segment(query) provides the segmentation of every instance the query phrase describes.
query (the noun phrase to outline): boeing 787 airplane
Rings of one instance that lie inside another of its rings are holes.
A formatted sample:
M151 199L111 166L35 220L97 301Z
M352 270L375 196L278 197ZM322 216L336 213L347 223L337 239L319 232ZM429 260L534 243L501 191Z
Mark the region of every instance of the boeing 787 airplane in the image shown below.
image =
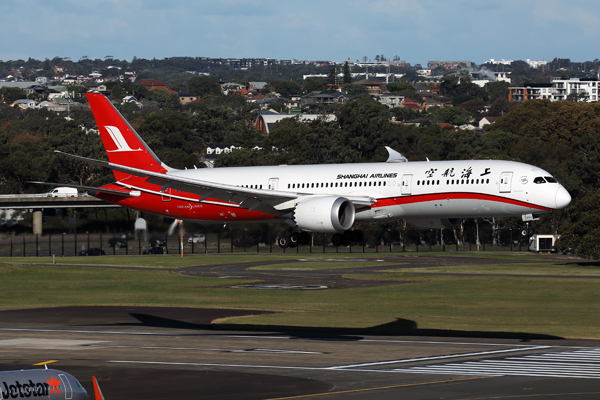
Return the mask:
M278 237L280 247L293 247L307 238L305 232L330 233L335 246L362 240L362 232L351 229L356 221L403 219L417 227L438 228L455 226L464 218L531 216L565 208L571 201L570 193L549 173L534 166L516 162L492 160L437 161L410 162L398 152L388 148L388 162L347 164L291 165L180 170L171 168L162 162L104 95L92 92L87 94L109 161L103 161L57 152L82 161L112 169L116 182L98 188L74 185L54 184L88 190L90 194L108 202L140 211L181 219L216 222L281 220L289 224L292 229Z

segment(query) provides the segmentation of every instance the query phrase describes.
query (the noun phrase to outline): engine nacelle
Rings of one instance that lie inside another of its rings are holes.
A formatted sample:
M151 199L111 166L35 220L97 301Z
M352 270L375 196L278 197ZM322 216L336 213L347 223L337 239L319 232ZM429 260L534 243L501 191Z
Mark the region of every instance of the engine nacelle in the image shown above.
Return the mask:
M355 219L355 208L353 203L349 200L342 197L328 196L305 199L299 202L296 207L294 213L294 220L299 229L314 232L333 233L337 232L341 233L351 228Z
M439 229L448 228L450 229L458 225L462 220L462 218L444 218L440 219L406 219L406 222L413 226L417 227L433 229Z

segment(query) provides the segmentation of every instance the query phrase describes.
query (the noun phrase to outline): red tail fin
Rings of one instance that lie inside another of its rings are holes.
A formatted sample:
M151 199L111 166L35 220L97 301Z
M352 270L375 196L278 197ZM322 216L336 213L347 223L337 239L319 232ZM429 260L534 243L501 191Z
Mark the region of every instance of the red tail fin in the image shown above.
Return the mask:
M110 162L116 164L138 168L155 172L166 172L169 168L160 161L160 160L135 131L112 104L104 95L97 93L87 93L86 95L89 102L105 148ZM117 180L127 177L128 175L117 171L113 171Z

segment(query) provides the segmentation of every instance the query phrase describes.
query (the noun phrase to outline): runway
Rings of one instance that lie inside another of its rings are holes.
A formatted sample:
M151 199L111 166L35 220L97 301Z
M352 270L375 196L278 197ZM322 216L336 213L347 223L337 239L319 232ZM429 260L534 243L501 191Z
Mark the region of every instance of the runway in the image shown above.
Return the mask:
M43 368L43 364L72 373L90 391L92 374L98 378L106 399L280 399L284 398L307 399L476 399L499 398L523 399L548 398L551 394L553 399L600 398L600 342L551 339L520 339L426 336L380 336L327 331L262 331L220 326L211 322L261 313L255 311L146 307L64 307L0 312L0 352L2 369Z

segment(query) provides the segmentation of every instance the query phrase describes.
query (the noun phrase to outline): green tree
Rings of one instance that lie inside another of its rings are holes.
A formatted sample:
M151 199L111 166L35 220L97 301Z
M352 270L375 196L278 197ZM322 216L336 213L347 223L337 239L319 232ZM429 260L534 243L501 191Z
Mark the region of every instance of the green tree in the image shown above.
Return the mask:
M596 259L600 259L600 191L596 190L587 194L586 196L569 207L569 216L565 225L561 236L555 244L555 248L565 253L570 252L579 257Z
M352 77L351 77L349 64L347 61L344 63L343 76L343 82L344 84L348 84L352 83Z
M0 89L0 99L6 102L13 102L20 99L26 99L27 97L25 90L17 87L4 87Z
M196 77L192 77L188 82L188 86L191 94L198 96L215 95L221 95L222 93L221 88L216 78L207 76L200 76Z
M169 110L176 110L181 107L179 97L176 93L165 92L167 91L156 89L150 91L148 95L149 99L157 102L162 109Z
M342 89L344 93L345 93L352 96L359 96L366 95L368 94L368 90L366 86L357 84L349 84L345 86Z
M329 69L327 81L328 84L333 86L337 86L338 82L337 74L337 70L335 64L333 64L329 66Z

